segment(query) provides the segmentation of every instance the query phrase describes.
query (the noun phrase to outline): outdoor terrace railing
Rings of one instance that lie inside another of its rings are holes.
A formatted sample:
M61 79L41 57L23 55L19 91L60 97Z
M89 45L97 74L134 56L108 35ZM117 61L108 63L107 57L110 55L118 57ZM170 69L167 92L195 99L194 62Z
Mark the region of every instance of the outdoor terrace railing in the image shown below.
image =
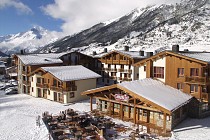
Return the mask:
M209 78L203 77L185 77L185 82L192 83L203 83L204 84L209 81Z
M121 72L128 73L132 73L132 70L124 69L119 69L116 71Z
M44 83L36 83L36 86L42 88L48 88L48 84Z

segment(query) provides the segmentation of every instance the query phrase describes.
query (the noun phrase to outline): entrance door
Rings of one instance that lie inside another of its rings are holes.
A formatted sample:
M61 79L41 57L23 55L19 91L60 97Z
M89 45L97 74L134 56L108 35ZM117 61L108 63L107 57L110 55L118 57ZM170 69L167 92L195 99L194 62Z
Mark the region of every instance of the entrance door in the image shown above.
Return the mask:
M57 101L57 94L58 93L54 92L54 101Z
M41 97L41 89L39 88L37 88L38 93L38 97Z

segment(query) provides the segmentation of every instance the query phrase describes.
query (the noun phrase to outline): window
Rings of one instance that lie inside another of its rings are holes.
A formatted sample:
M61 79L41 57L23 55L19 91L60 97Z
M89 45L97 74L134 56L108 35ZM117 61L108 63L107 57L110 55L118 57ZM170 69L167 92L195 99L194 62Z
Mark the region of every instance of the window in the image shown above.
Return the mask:
M55 79L53 79L53 86L57 86L57 80Z
M74 92L70 92L69 96L70 98L74 98L75 96L74 97Z
M48 90L48 95L50 95L50 90Z
M33 91L33 86L32 88L32 93Z
M137 79L139 79L139 73L137 73Z
M191 68L190 71L190 76L198 76L199 74L199 69L197 68Z
M184 86L183 83L177 83L177 89L178 89L182 91Z
M197 93L198 91L198 85L190 85L190 93Z
M32 78L32 83L33 81L33 76Z
M184 68L178 68L178 77L183 77L184 75Z
M146 71L146 66L144 66L144 71Z
M37 83L41 83L41 78L37 78Z
M154 67L154 78L164 78L164 67Z

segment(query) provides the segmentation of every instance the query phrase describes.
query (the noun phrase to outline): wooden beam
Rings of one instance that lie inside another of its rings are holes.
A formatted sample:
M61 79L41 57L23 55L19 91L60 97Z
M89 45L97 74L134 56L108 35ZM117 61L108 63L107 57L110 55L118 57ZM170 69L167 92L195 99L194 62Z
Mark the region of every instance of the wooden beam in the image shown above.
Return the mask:
M92 104L93 96L90 96L90 108L91 112L93 109Z
M121 104L129 106L133 106L132 107L135 105L123 102L121 102L114 100L106 99L108 98L98 97L94 96L94 98L98 98L98 99L110 102L115 103ZM137 105L136 103L136 107L139 108L148 110L156 112L160 112L162 111L155 108L152 108L140 105Z
M120 104L120 117L122 121L123 119L123 104Z
M134 118L134 124L136 124L136 99L134 99L134 114L133 112L134 116L133 115Z
M168 114L164 113L163 120L163 132L166 133L166 119L167 115Z

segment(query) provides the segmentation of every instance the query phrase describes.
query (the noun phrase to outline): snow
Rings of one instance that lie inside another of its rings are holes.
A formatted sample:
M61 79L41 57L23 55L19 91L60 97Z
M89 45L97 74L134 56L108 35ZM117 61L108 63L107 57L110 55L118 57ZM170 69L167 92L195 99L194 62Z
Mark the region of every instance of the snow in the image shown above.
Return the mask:
M39 98L35 98L31 96L23 94L11 95L4 95L4 91L0 91L0 133L0 139L3 140L47 140L48 138L48 133L46 128L44 124L42 123L40 128L36 126L36 117L46 111L49 111L50 113L57 114L61 111L70 108L72 108L76 110L85 111L89 111L90 105L88 101L84 102L81 102L73 104L66 105L44 99Z
M210 63L210 53L209 52L203 53L205 52L196 52L192 53L179 53L177 54L183 55L188 57L197 59L203 61Z
M45 99L40 98L36 98L28 95L23 94L9 95L4 95L4 91L0 91L0 133L0 139L3 140L48 140L48 132L43 122L40 127L36 126L36 117L46 111L53 114L59 114L59 112L71 108L77 111L90 111L90 105L88 100L80 102L69 104L62 104ZM169 139L173 140L200 140L204 139L206 140L210 140L210 117L203 119L196 120L198 119L188 119L184 121L174 129L173 136ZM132 123L128 122L124 122L117 119L112 119L115 123L124 125L133 128ZM121 133L118 139L124 139L129 138L130 131L126 133ZM93 108L96 108L96 104L93 104ZM143 127L145 133L147 128ZM167 139L169 138L160 138L158 139Z
M78 65L74 66L67 66L51 67L40 67L44 70L50 73L59 79L63 81L70 81L79 80L95 78L98 78L102 77L98 74L88 69L81 65Z
M123 82L118 84L118 85L127 89L139 95L144 98L145 98L154 103L170 111L172 111L189 101L192 97L191 95L184 93L183 92L179 90L166 85L159 81L151 79L152 78L147 78L145 79L132 81L130 82ZM155 88L155 92L154 90Z
M55 59L46 57L42 57L34 55L17 55L20 59L25 65L32 65L47 64L62 63L63 63L63 61L59 59Z

